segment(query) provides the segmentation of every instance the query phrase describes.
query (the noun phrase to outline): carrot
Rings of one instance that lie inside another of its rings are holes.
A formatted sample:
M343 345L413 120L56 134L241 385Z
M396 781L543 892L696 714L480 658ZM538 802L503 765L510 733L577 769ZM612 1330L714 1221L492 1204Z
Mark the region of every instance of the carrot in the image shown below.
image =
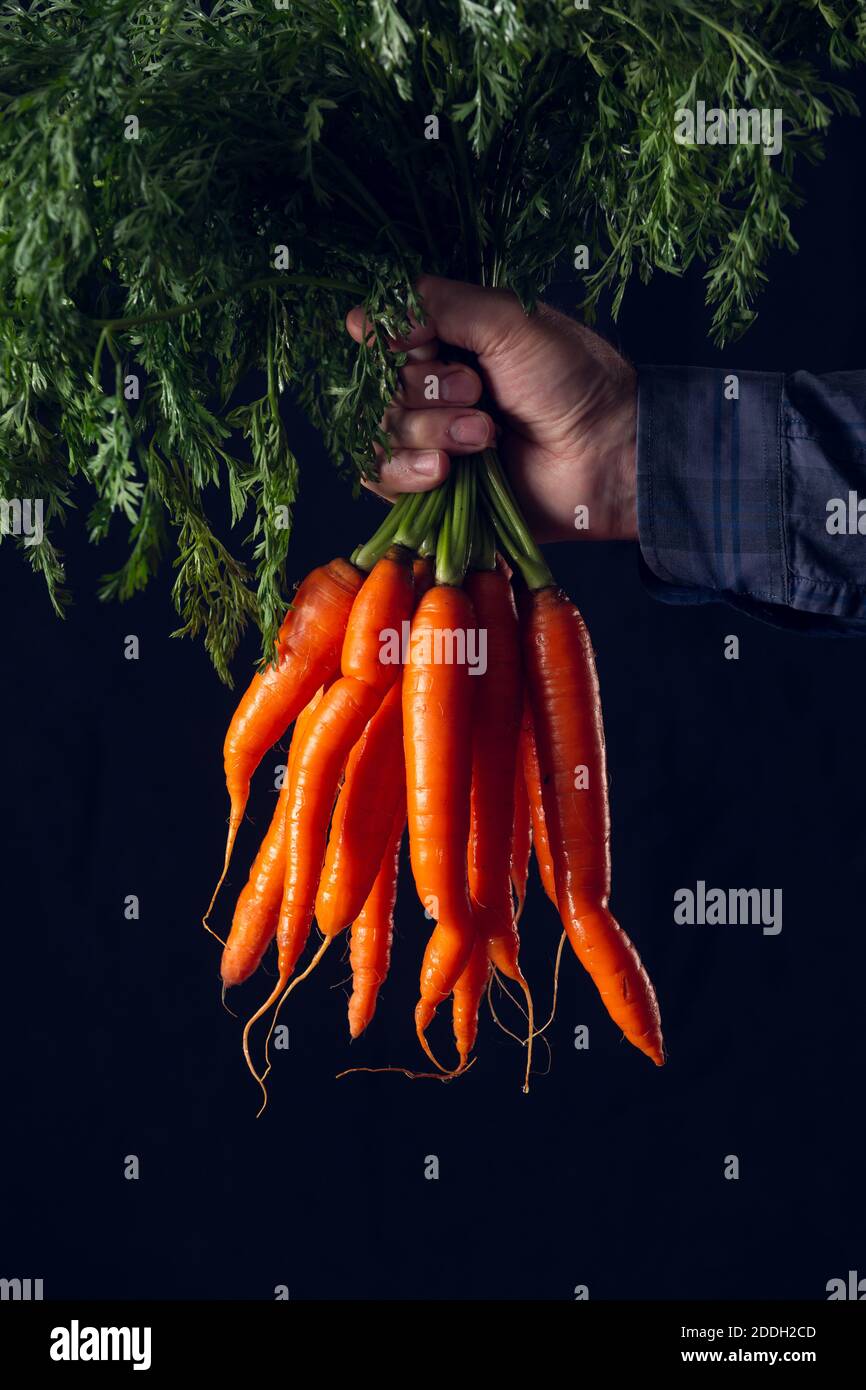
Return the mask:
M391 836L393 818L398 804L405 801L405 774L400 683L394 684L352 750L346 765L345 778L336 803L315 908L316 921L324 936L335 936L357 917L370 893ZM434 582L432 561L418 558L413 565L415 604Z
M477 1038L479 1006L489 980L491 967L485 938L481 930L476 930L476 939L467 965L454 986L453 993L453 1030L460 1061L460 1070L464 1070Z
M522 707L521 655L516 612L509 582L501 572L476 570L467 574L466 589L473 606L479 630L487 633L487 663L485 671L473 677L474 694L469 872L469 887L493 963L515 980L520 979L510 883L511 846L514 814L514 785Z
M528 792L523 767L522 744L519 736L515 764L514 801L514 812L512 828L510 875L512 887L516 898L515 925L519 923L525 904L532 845L532 826ZM498 557L509 581L512 575L510 567ZM526 703L526 696L524 691L523 708Z
M285 823L293 757L323 693L321 687L298 717L291 742L287 769L270 825L253 864L247 883L239 895L221 963L221 976L224 984L229 987L242 983L253 974L275 932L282 898L285 870Z
M363 908L353 923L351 933L350 961L353 974L353 990L348 1006L350 1035L354 1039L360 1036L372 1020L375 1011L379 990L388 973L393 933L393 915L397 892L400 847L406 822L405 790L403 790L390 827L389 841L375 880Z
M530 858L532 846L532 828L529 801L523 769L521 746L519 744L515 764L514 803L511 844L510 869L511 882L517 902L515 917L515 925L520 921L525 903Z
M384 630L400 630L412 611L413 582L409 551L394 546L374 567L357 596L349 617L341 658L342 675L326 693L297 750L286 813L286 870L282 903L277 928L278 980L273 992L244 1028L244 1052L252 1071L248 1048L249 1030L283 993L307 941L312 922L318 885L326 848L327 831L339 783L348 755L400 672L400 664L382 661ZM317 962L332 938L327 935L313 963Z
M532 842L543 887L549 899L558 910L555 881L555 873L550 848L544 810L541 781L531 708L528 690L525 699L520 738L520 748L525 787L529 800Z
M527 999L530 1041L533 1030L531 995L518 962L519 940L515 923L510 879L516 761L523 703L520 642L517 617L510 584L503 571L478 569L467 574L466 586L479 630L487 633L487 669L472 678L474 697L472 749L471 822L469 842L468 877L473 910L492 964L521 986Z
M423 597L435 583L435 570L433 560L429 557L419 557L414 562L413 568L415 607L417 607Z
M302 582L280 629L276 645L277 664L256 675L241 700L230 723L224 745L224 761L227 790L230 798L230 815L223 869L203 921L205 926L227 872L235 841L249 797L250 780L266 750L278 740L319 688L335 676L339 669L340 651L351 607L366 575L346 560L337 559L312 571Z
M589 634L576 607L560 589L547 585L526 594L521 613L524 656L536 739L543 805L555 873L556 894L562 921L576 955L592 977L608 1012L630 1041L660 1066L664 1063L660 1016L654 989L632 943L608 908L611 877L606 761L597 675Z
M378 561L358 595L348 622L341 660L342 676L324 696L316 719L299 745L292 781L292 794L287 813L287 857L284 895L278 939L283 955L279 972L290 974L307 939L326 847L325 839L339 780L349 753L400 673L400 664L382 662L382 634L388 628L399 630L411 613L413 584L408 552L393 550Z
M335 936L357 917L369 895L392 834L392 825L397 806L405 796L405 782L400 684L395 682L353 747L346 764L345 779L337 800L315 906L316 921L323 936Z
M469 897L467 863L471 775L473 679L465 662L444 661L446 643L475 626L471 601L462 589L438 583L420 600L412 625L409 658L403 677L403 719L407 782L407 812L412 870L420 901L437 923L427 945L421 970L421 996L415 1012L417 1038L434 1062L424 1035L440 1003L447 998L467 963L475 941L475 929Z

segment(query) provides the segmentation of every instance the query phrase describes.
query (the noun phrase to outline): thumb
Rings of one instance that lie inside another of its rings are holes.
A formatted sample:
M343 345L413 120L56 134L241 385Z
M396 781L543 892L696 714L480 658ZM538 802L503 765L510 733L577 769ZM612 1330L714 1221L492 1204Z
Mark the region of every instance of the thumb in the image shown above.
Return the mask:
M472 284L429 275L421 275L415 285L429 319L424 332L434 331L441 341L474 352L482 362L500 352L525 330L528 320L516 295L510 290L486 288Z

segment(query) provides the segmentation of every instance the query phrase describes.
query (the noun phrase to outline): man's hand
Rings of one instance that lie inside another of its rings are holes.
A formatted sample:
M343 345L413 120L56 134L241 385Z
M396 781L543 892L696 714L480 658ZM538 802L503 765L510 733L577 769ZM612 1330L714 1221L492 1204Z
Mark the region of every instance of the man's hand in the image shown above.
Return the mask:
M425 275L417 283L428 317L427 325L414 327L408 339L392 341L393 350L407 350L408 360L400 372L400 390L382 423L392 439L392 460L380 455L380 484L374 489L389 498L401 492L425 491L442 482L449 470L449 455L466 455L496 443L529 525L541 542L574 538L633 539L637 537L635 449L636 373L599 335L543 304L528 318L513 293ZM443 363L439 346L451 344L475 352L482 375L459 363ZM360 343L365 329L360 306L347 314L346 329ZM473 408L482 394L482 379L497 412L498 433L489 414ZM425 400L425 380L430 374L439 377L439 399ZM589 530L575 530L575 508L588 507Z

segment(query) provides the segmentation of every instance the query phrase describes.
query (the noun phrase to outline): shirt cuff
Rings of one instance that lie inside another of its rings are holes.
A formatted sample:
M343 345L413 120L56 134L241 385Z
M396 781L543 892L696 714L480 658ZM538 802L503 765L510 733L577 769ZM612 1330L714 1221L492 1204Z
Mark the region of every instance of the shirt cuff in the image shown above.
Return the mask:
M656 596L674 602L735 601L784 606L789 600L783 529L781 419L784 374L684 367L639 367L637 448L638 527L645 577Z

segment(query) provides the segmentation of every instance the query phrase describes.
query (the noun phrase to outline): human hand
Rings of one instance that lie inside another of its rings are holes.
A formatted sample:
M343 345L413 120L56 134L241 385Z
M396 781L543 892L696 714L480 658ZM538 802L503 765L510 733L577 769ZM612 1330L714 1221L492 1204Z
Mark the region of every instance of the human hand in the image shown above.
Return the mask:
M408 338L392 341L393 350L407 351L408 361L399 373L400 389L383 421L394 451L390 461L379 449L380 479L372 488L390 500L399 493L429 490L445 480L450 466L449 455L467 455L496 444L528 524L540 542L589 537L603 540L636 538L636 374L626 361L597 334L545 304L527 317L513 293L425 275L417 284L429 321L413 328ZM444 363L439 351L451 344L474 352L482 375L461 363ZM348 313L345 326L358 343L364 335L364 312L358 306ZM497 429L489 413L472 408L479 400L484 386L496 411ZM439 400L425 399L425 379L432 374L439 378ZM575 528L575 508L588 508L588 530Z

